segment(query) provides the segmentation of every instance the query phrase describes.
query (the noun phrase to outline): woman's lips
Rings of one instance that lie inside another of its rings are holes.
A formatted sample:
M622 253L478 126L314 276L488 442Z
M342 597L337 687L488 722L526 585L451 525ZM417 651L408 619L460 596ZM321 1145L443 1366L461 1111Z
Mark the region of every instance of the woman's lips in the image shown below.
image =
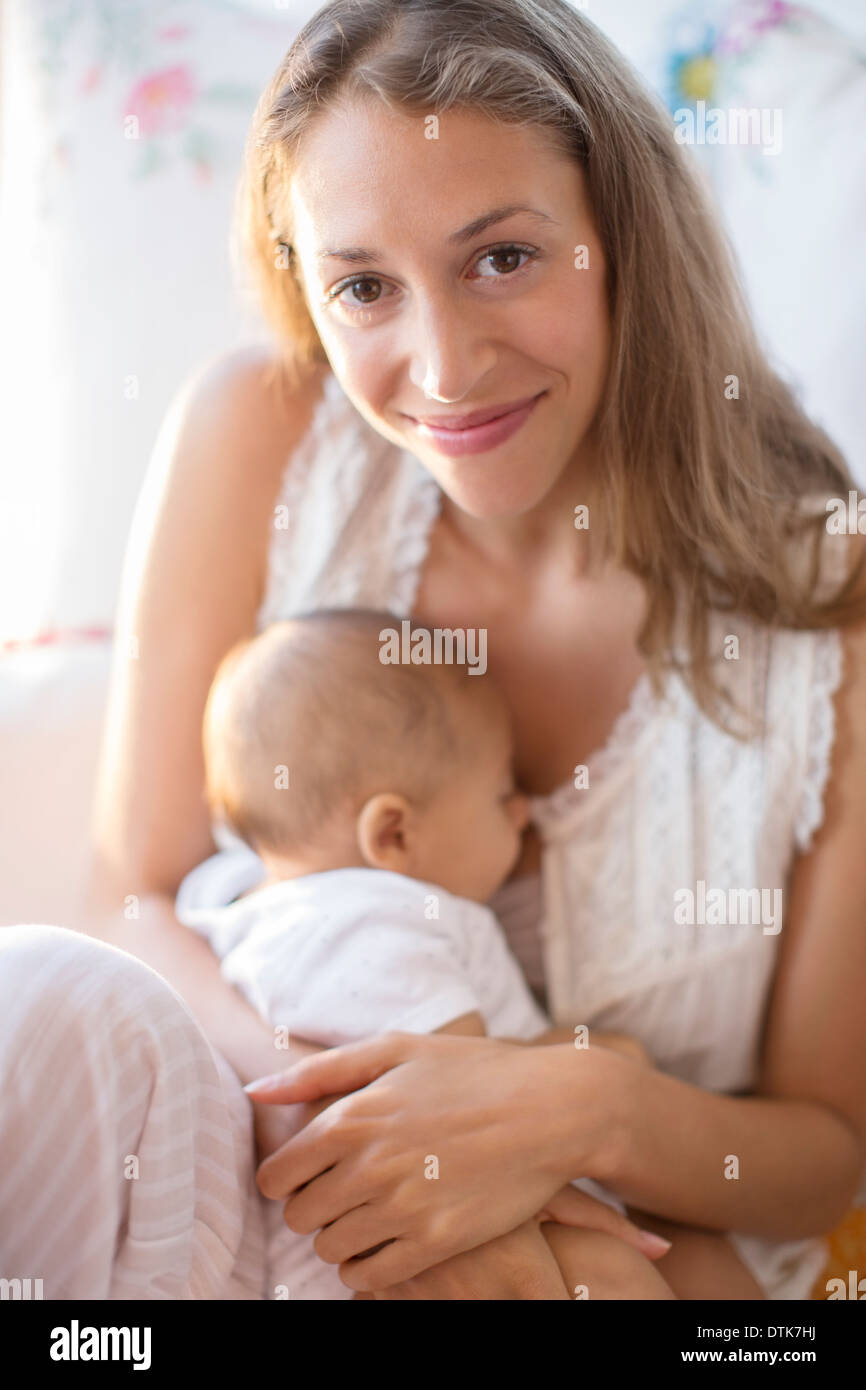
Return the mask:
M441 453L453 457L484 452L496 447L514 435L523 426L544 392L505 407L494 417L468 427L447 427L409 417L417 431Z

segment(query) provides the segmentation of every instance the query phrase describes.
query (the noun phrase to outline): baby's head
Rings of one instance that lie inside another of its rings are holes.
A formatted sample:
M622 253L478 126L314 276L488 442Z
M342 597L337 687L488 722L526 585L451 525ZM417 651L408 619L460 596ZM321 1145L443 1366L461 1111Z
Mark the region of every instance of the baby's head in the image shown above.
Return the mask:
M502 697L487 675L470 674L466 666L386 664L380 660L384 632L396 626L394 615L364 610L326 610L283 621L235 645L220 662L207 700L203 731L207 798L213 817L223 820L259 854L273 879L352 866L381 868L437 884L457 895L484 902L506 877L517 856L528 807L513 785L511 724Z

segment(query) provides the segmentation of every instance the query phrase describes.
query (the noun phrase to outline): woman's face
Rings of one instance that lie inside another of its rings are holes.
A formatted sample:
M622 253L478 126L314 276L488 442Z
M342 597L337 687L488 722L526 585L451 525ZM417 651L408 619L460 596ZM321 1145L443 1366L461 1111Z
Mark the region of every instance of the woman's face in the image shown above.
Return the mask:
M479 518L517 516L537 506L573 461L578 468L606 379L610 339L604 263L582 172L542 128L505 126L469 109L446 112L438 120L389 110L372 99L328 108L305 134L291 185L288 210L300 276L312 318L334 372L357 409L379 433L418 456L456 506Z

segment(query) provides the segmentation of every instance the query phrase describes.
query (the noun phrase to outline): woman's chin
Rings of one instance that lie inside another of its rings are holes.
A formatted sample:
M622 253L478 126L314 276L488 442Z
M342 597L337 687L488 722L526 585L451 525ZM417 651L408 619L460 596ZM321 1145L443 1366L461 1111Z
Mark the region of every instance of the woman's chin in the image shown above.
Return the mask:
M453 504L468 515L480 521L502 521L515 519L530 513L540 505L556 485L564 466L550 465L556 454L556 446L543 441L518 449L509 446L486 453L452 459L428 455L420 459ZM548 466L542 473L539 460L548 460Z
M480 486L467 484L461 480L438 480L443 491L461 511L479 521L501 521L514 519L532 512L542 501L550 489L535 487L530 491L525 488L525 478L518 481L513 488L503 481L494 477Z

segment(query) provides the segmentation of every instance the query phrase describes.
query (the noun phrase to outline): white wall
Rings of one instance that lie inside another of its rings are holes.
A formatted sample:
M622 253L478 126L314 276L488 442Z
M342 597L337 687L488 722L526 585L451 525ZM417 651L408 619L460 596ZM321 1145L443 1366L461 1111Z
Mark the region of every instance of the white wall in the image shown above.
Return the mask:
M65 0L4 0L0 91L0 640L49 626L110 625L131 511L160 420L171 396L191 370L210 356L263 334L255 315L232 296L227 246L230 209L245 131L257 95L313 4L302 0L114 0L109 5ZM862 229L865 206L862 131L866 114L866 65L851 36L866 45L866 6L859 0L821 0L812 7L841 21L845 29L768 39L765 60L741 65L732 82L760 105L783 103L789 140L773 167L743 151L722 152L707 170L719 187L761 329L783 369L796 381L809 408L841 439L861 477L865 476L861 443L866 417L859 326L863 313ZM721 0L598 0L581 5L657 83L662 81L671 44L688 43L729 6ZM134 105L143 122L139 140L125 139L124 119ZM138 81L168 72L161 107L154 87L136 92ZM160 111L175 114L177 129L148 134Z
M60 0L6 0L0 81L0 638L45 626L111 622L129 518L156 431L170 397L190 371L213 354L262 334L256 319L233 299L227 243L230 211L245 133L257 96L313 4L285 6L174 0L116 0L108 6ZM168 71L163 107L155 86L134 95L139 78ZM124 120L133 105L142 114L139 140L126 139ZM148 133L161 111L176 112L178 130ZM184 73L195 86L185 101Z

